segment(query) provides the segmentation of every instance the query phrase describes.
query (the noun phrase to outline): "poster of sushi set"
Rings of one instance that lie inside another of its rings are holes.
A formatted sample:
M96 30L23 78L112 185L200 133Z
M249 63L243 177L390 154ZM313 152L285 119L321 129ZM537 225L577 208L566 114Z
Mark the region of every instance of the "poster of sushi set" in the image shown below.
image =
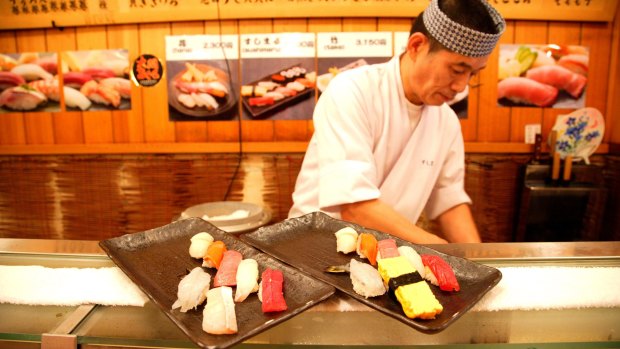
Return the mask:
M171 223L163 227L101 241L100 246L129 278L198 346L204 348L228 348L283 322L333 295L336 291L332 286L310 277L241 241L236 237L199 218L189 218Z
M35 52L16 54L0 54L0 113L16 112L50 112L73 111L118 110L131 109L131 88L128 76L128 57L127 50L119 50L69 51L58 53Z
M166 67L169 119L175 121L186 121L231 120L238 117L238 80L239 76L238 61L238 37L234 35L186 35L182 36L166 36Z
M0 113L21 112L57 112L61 111L58 77L58 57L56 53L42 52L32 52L17 54L0 54Z
M498 75L498 105L508 107L515 106L549 108L561 108L576 109L585 107L585 93L588 81L588 73L589 51L587 47L574 45L509 45L505 44L500 46L499 68Z
M314 68L315 60L315 36L311 33L270 33L266 34L248 34L240 36L241 81L242 117L247 120L265 119L278 120L306 120L311 118L315 104L316 72Z

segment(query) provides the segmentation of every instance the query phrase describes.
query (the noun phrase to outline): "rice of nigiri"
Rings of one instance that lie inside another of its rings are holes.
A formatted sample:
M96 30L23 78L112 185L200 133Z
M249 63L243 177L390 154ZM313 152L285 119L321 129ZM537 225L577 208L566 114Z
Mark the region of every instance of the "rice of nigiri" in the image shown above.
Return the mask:
M206 273L201 267L195 267L192 271L181 280L178 286L177 299L172 305L172 309L176 309L180 307L180 312L186 312L191 309L195 309L199 305L203 303L207 296L207 292L209 288L211 278L210 274Z
M350 264L350 276L354 291L358 294L366 298L379 296L385 294L386 289L382 279L377 269L366 263L360 262L354 259L351 259Z
M358 233L354 229L350 227L345 227L335 232L336 240L336 246L337 252L341 252L347 254L356 251L357 241L358 237Z

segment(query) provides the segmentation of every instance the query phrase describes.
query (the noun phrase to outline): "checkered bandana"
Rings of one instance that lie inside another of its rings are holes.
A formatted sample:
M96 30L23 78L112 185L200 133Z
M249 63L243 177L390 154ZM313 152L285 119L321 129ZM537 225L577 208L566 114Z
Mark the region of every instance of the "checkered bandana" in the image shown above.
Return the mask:
M451 51L470 57L480 57L488 55L492 52L496 44L505 28L505 22L501 15L485 0L481 0L483 4L487 7L489 13L498 29L498 34L492 34L481 32L471 29L453 21L439 9L438 0L432 0L430 4L423 14L424 24L431 35L444 46Z

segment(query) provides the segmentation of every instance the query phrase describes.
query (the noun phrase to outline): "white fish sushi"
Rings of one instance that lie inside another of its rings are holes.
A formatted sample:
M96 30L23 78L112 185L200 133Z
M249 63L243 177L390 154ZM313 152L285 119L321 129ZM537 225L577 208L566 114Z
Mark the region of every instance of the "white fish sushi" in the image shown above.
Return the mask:
M63 86L63 91L64 95L65 103L67 107L76 108L83 110L89 109L92 103L88 98L79 91L71 87L67 86Z
M351 259L350 264L350 276L354 291L358 294L366 298L379 296L384 294L387 290L377 269L366 263L360 262L354 259Z
M346 227L339 230L335 233L336 239L336 244L337 252L341 252L347 254L356 251L357 242L358 234L352 227Z
M180 307L180 312L186 312L191 309L195 309L199 305L203 303L207 296L207 292L209 288L211 278L210 274L206 273L201 267L196 267L180 281L178 288L177 295L178 299L172 304L172 309L176 309Z
M32 63L27 63L29 64L24 64L18 65L11 69L11 72L22 76L25 80L30 81L39 79L48 80L53 79L53 75L48 72L40 66L36 64Z
M190 240L191 241L189 249L189 253L192 258L203 259L206 255L207 250L209 246L213 243L214 239L209 233L204 232L200 232L191 237Z
M239 264L237 269L236 278L236 290L234 300L236 302L241 302L245 300L250 293L258 291L258 280L259 276L258 267L256 260L252 259L243 259Z
M0 95L0 107L5 107L13 110L24 111L32 110L36 108L47 101L47 97L42 93L26 85L24 85L5 89Z
M235 310L235 304L232 295L232 288L225 286L210 289L207 294L207 303L204 308L203 315L202 329L206 332L212 334L233 334L238 332Z
M397 248L400 254L400 255L405 257L411 264L416 270L422 278L425 278L425 268L422 261L421 257L412 247L408 246L401 246Z
M197 106L207 108L208 110L217 109L219 106L218 102L216 101L214 97L207 93L191 93L192 98L195 100Z
M188 94L184 93L180 93L177 97L178 102L182 104L184 106L188 108L192 108L196 107L196 102L192 96Z

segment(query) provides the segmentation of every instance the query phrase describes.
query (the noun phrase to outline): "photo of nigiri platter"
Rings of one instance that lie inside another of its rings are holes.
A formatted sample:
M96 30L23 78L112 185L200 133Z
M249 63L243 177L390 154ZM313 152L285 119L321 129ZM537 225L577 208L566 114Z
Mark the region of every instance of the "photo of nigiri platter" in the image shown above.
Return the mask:
M131 83L129 79L129 66L128 51L124 49L102 50L68 51L60 52L61 60L64 100L67 111L127 110L131 108Z
M508 106L545 107L554 108L581 108L585 106L585 94L588 78L589 52L586 47L575 45L506 45L500 45L498 81L498 106Z
M229 75L223 70L207 62L191 61L171 61L167 63L169 80L168 87L168 98L171 109L171 116L195 118L203 117L210 118L232 116L232 113L237 105L237 101L231 92L234 87L231 84Z
M242 240L308 274L331 285L359 301L424 333L434 333L444 330L466 312L500 281L501 275L499 270L462 258L445 254L424 246L413 244L384 233L363 228L354 224L338 220L319 212L300 217L262 228L254 232L241 235Z
M15 54L0 54L0 113L19 112L60 112L60 101L61 95L59 90L58 73L58 57L56 53L34 52Z
M323 92L327 87L329 83L335 76L344 71L356 68L361 66L368 65L368 62L364 58L360 58L344 65L339 67L334 64L329 64L329 69L328 67L327 72L322 74L317 77L317 88L319 92ZM342 61L346 58L338 58L334 59L332 58L329 62ZM320 68L322 61L327 59L321 59L319 65Z
M263 77L263 78L241 86L241 93L243 106L250 114L254 118L266 117L272 114L276 111L301 101L313 95L314 89L316 82L316 72L310 72L300 64L296 64Z
M236 237L199 218L189 218L174 222L160 228L101 241L100 246L130 279L197 345L204 348L226 348L239 343L302 312L332 295L335 291L334 287L308 276L241 241Z

